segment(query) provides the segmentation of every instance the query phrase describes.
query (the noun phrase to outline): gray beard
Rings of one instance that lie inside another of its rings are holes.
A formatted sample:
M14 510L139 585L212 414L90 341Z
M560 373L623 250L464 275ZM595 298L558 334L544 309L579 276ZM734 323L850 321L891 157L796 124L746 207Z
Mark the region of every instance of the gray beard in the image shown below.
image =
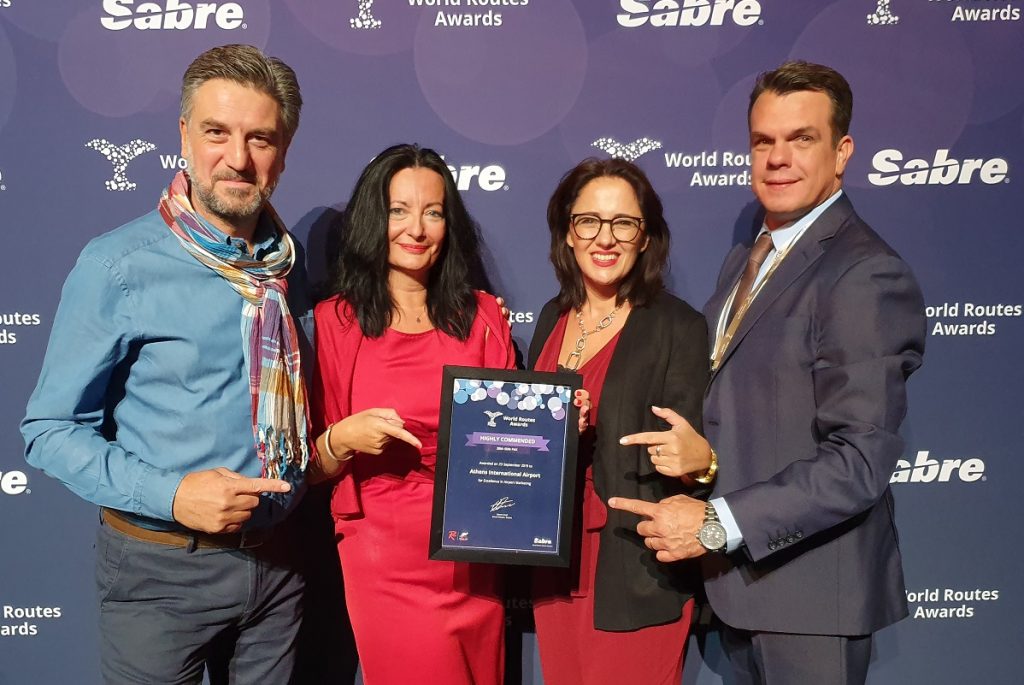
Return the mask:
M230 190L226 193L230 199L225 199L217 195L212 187L201 183L192 178L191 182L193 194L206 209L217 217L229 222L251 219L259 215L264 205L268 201L274 190L272 186L264 189L262 193L251 195Z

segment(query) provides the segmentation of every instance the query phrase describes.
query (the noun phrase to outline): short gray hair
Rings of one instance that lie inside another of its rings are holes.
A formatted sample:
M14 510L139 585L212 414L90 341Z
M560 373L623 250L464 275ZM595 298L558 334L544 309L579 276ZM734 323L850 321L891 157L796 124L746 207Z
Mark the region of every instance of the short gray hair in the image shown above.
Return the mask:
M280 59L267 56L255 47L249 45L233 44L213 48L199 55L185 71L182 82L181 101L181 117L187 121L191 114L193 97L198 88L211 79L223 79L249 87L267 94L279 104L287 141L291 140L298 127L302 102L299 85L294 71Z

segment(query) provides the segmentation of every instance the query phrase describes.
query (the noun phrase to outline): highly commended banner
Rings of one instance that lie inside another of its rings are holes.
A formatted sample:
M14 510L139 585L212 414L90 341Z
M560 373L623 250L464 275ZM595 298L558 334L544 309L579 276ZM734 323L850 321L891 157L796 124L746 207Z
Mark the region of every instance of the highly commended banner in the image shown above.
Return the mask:
M578 413L572 401L574 390L580 387L580 375L569 373L548 373L445 366L442 384L441 413L431 537L431 558L533 565L567 566L569 562L575 488Z

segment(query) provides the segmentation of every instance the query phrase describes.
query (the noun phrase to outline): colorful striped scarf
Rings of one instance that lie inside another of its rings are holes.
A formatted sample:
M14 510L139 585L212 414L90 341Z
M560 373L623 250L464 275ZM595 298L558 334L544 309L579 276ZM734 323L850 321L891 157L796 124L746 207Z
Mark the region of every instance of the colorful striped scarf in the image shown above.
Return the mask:
M241 324L244 359L248 371L255 446L262 465L262 476L266 478L283 478L294 483L300 481L307 465L309 453L307 440L308 414L306 394L301 374L297 331L286 301L287 285L285 278L293 266L295 253L291 237L270 205L265 203L263 210L271 220L280 238L279 247L263 261L242 253L222 238L194 211L190 199L190 181L184 172L179 172L164 192L158 205L161 215L184 249L200 262L220 275L242 296Z

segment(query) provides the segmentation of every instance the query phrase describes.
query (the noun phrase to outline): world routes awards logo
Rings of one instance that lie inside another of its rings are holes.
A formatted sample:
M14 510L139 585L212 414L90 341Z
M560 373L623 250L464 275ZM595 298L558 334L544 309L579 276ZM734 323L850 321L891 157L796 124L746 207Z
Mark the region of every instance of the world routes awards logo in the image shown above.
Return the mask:
M662 143L647 137L643 137L624 144L611 137L603 137L594 141L591 146L606 152L609 156L630 162L634 162L647 153L662 148Z
M508 8L520 8L528 6L532 0L395 0L394 4L408 3L410 9L424 8L434 10L433 26L441 28L468 28L477 27L496 28L503 25L504 18L501 10ZM355 16L349 19L350 29L369 31L380 29L385 23L374 15L373 8L375 0L355 0Z
M984 4L975 0L928 0L929 6L938 9L952 7L950 22L978 22L982 23L999 22L1013 22L1020 21L1022 16L1021 8L1013 6L1014 0L985 0ZM894 15L891 0L873 0L876 9L867 15L867 25L872 26L892 26L900 23L900 16Z
M372 8L375 0L358 0L357 5L357 15L349 20L351 29L372 30L378 29L382 26L382 22L373 15Z
M113 177L105 182L105 186L108 191L114 191L118 192L135 190L137 184L129 180L126 174L128 164L138 156L156 149L154 144L141 139L134 139L123 145L117 145L105 139L97 138L87 142L84 147L95 150L105 157L113 165Z
M877 0L875 11L867 15L867 21L868 25L877 26L889 26L899 24L899 17L893 14L890 7L890 0Z

